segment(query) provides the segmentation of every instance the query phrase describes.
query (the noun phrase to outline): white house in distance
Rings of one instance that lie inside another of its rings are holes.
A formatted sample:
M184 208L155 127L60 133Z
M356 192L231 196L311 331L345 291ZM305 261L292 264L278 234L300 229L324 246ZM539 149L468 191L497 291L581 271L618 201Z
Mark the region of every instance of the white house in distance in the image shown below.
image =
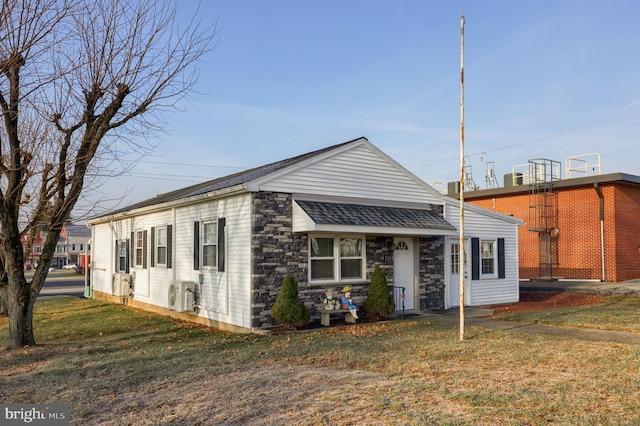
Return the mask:
M93 254L90 271L93 297L111 300L232 331L246 332L275 326L270 312L286 275L292 275L298 283L299 295L316 319L327 287L338 291L345 285L351 286L356 304L361 304L368 294L369 276L377 266L384 268L390 286L405 289L405 312L448 309L459 304L458 201L442 195L378 149L365 137L161 195L92 219L88 223L92 230ZM465 231L469 256L465 305L510 303L518 300L518 219L472 206L465 206Z

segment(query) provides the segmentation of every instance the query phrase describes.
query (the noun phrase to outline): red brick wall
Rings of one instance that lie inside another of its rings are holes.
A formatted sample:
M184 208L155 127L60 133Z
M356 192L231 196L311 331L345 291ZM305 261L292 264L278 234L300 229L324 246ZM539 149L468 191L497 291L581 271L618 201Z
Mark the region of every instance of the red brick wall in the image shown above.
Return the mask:
M558 200L558 244L557 263L553 271L554 277L572 279L599 280L603 278L600 221L600 204L598 194L592 185L583 187L565 188L556 189ZM604 196L605 276L605 281L621 281L640 277L640 187L610 183L599 186ZM529 206L533 203L528 192L518 194L502 195L495 197L475 197L467 193L466 202L517 217L525 221L525 225L519 228L519 247L520 279L535 278L539 276L538 241L538 233L529 231Z
M612 206L615 210L615 225L612 233L607 240L614 244L616 248L615 253L610 253L616 266L615 271L615 276L618 281L633 279L640 277L640 189L631 186L621 185L617 185L613 197L614 201Z

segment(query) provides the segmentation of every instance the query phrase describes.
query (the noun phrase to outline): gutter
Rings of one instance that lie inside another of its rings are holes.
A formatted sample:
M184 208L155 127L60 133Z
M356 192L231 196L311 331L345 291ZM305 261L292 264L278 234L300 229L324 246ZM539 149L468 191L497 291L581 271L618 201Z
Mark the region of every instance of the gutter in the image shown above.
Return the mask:
M247 188L245 184L241 184L219 190L209 192L186 198L182 198L157 204L154 204L136 209L113 214L109 214L88 220L87 225L94 225L138 215L160 211L164 211L171 208L187 206L193 204L199 203L208 200L215 200L230 195L238 193L247 192Z
M604 282L606 281L605 251L604 236L604 196L600 187L599 188L598 182L594 183L594 188L599 198L599 208L600 230L601 258L602 277L601 281Z

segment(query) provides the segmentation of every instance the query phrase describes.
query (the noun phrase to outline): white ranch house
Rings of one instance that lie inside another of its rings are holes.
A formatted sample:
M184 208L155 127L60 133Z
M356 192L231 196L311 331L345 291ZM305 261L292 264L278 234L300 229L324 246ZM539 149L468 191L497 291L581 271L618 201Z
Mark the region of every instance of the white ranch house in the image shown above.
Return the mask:
M442 195L363 138L351 141L158 196L90 220L93 254L90 280L93 298L107 299L237 332L257 331L276 325L269 314L285 276L292 275L298 283L300 297L311 311L313 320L320 317L318 310L327 287L338 291L345 285L351 286L356 304L362 304L367 294L370 274L378 265L384 269L390 286L405 287L405 312L447 309L459 305L458 201ZM470 260L467 265L466 305L500 304L518 301L518 219L465 204L465 238Z

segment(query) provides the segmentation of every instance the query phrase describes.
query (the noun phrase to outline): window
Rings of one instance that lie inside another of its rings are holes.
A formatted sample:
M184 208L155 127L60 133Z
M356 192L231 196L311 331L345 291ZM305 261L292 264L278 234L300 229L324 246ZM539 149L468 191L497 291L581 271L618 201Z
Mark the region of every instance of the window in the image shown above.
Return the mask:
M196 270L206 269L219 272L224 272L226 260L225 258L226 246L225 240L226 228L226 218L221 217L214 220L196 221L193 224L193 269Z
M328 236L316 237L311 236L310 239L310 280L327 280L338 281L358 279L363 279L364 261L364 238L358 237L326 237Z
M76 250L75 244L72 244L71 250L74 251Z
M121 271L127 271L127 257L128 252L127 247L128 245L126 240L123 240L118 242L118 270Z
M481 275L495 275L495 241L481 240Z
M211 222L203 222L202 227L202 263L203 267L208 267L215 268L217 265L217 224L216 220Z
M135 266L143 266L144 254L143 248L144 244L143 231L135 231ZM82 251L82 246L81 249Z
M356 238L342 238L340 241L340 275L341 279L356 279L362 277L362 266L363 262L362 249L362 239Z
M84 249L83 244L80 244L79 249L81 252L85 250Z
M311 280L318 280L322 279L329 280L334 280L334 255L333 238L311 238L310 261L310 266Z
M155 240L156 244L156 265L167 265L167 227L156 228L156 236Z
M460 247L459 243L452 243L451 246L451 273L454 274L459 274L460 260Z

